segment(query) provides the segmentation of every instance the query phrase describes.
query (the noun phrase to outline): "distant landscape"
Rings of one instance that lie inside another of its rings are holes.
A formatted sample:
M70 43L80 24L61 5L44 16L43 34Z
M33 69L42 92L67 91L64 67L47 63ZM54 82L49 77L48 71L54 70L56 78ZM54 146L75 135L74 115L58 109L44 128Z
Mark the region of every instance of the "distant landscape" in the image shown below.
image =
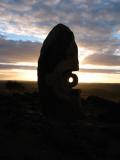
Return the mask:
M84 97L91 96L89 95L99 96L99 97L111 100L118 102L120 102L120 84L118 83L119 84L115 83L81 83L83 84L79 84L78 87L79 88L82 90L81 96Z
M75 87L81 90L81 97L84 98L88 98L86 97L93 95L91 96L96 96L110 100L117 102L120 102L120 84L118 83L80 83ZM37 82L31 81L16 81L19 83L24 87L24 90L20 91L19 90L17 92L19 93L20 92L21 94L25 92L31 93L34 92L38 92L38 89ZM6 89L6 82L8 81L0 81L0 94L7 94L5 93L9 94L10 93L11 95L11 91L8 91L7 87ZM13 90L12 92L14 92Z

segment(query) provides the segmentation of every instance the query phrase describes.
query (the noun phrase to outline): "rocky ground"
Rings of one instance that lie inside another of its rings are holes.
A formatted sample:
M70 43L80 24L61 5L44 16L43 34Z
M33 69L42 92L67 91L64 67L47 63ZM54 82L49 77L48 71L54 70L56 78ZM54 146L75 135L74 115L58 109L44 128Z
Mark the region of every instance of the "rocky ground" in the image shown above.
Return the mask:
M72 159L76 160L81 159L104 160L115 160L120 158L120 120L119 116L120 110L120 104L92 96L87 98L86 100L82 100L83 107L81 109L85 116L79 120L74 122L62 122L48 119L40 113L40 105L37 93L23 93L25 94L0 95L0 155L0 159L40 159L44 160L50 159L61 160Z

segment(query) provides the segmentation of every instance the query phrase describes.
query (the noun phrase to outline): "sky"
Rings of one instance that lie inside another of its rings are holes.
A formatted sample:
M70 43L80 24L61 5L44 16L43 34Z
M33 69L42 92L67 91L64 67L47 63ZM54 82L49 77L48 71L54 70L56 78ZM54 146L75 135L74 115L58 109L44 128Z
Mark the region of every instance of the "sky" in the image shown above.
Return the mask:
M37 71L36 71L38 59L40 54L40 49L44 40L52 28L59 23L62 23L68 26L74 33L76 42L78 46L79 56L79 71L75 73L77 74L80 82L88 82L111 83L120 83L120 17L120 0L0 0L0 80L37 80Z

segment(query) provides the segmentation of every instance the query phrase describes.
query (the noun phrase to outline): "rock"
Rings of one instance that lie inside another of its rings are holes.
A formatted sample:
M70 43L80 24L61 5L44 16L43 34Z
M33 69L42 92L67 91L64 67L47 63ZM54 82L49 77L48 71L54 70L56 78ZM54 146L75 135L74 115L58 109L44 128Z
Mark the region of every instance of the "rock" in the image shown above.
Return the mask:
M79 69L78 56L78 49L75 41L73 32L67 27L66 26L62 24L58 24L58 25L54 27L48 35L43 44L38 62L38 85L40 96L40 100L43 106L42 111L47 115L52 115L52 117L56 116L57 118L60 117L68 118L68 115L73 118L74 113L78 112L80 103L80 91L78 90L73 90L72 87L76 85L78 83L78 79L76 75L71 72ZM70 84L69 80L70 76L72 80Z

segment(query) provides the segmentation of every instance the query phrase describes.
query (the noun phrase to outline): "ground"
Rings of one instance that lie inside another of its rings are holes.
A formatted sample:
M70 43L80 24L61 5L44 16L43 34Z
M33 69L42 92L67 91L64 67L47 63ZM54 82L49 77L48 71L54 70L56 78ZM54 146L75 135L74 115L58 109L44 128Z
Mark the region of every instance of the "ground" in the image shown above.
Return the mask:
M116 160L120 155L120 133L119 129L120 127L120 123L119 112L120 114L119 92L118 88L120 85L116 86L117 85L101 85L102 87L95 85L86 84L80 85L82 89L82 105L81 112L85 115L76 122L63 122L47 119L41 112L40 106L39 95L37 90L37 86L33 83L24 83L24 92L9 91L5 89L5 83L1 82L0 103L0 159L53 159L58 159L62 160L67 159L81 159L110 160ZM111 100L110 98L110 94L114 94ZM88 91L89 95L87 95L87 87ZM98 93L102 94L99 97ZM107 92L106 96L102 96L106 94ZM104 89L104 92L101 91Z

